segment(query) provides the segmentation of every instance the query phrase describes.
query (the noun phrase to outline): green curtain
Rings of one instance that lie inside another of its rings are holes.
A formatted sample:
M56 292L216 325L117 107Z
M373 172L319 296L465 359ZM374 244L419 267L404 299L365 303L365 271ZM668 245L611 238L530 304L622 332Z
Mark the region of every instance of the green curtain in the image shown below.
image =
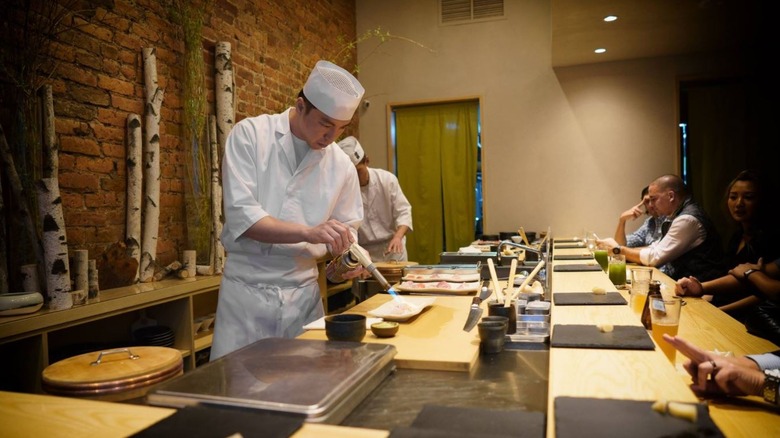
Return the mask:
M395 108L396 144L396 154L399 182L412 207L414 232L407 236L407 249L410 260L425 264L438 264L441 250L454 251L473 242L476 208L477 134L478 101Z

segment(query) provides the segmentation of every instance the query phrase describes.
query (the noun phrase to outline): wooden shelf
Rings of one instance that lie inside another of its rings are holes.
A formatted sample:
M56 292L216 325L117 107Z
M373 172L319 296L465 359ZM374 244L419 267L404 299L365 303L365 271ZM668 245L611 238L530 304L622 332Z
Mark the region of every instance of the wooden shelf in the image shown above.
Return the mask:
M40 374L48 365L70 355L80 348L96 346L84 352L101 350L103 345L132 344L132 326L142 315L156 320L158 324L169 327L175 334L173 347L181 352L184 362L185 373L196 366L196 353L210 347L213 338L211 330L201 333L193 333L194 318L215 312L221 276L198 276L194 278L166 280L101 291L99 298L85 305L57 311L44 309L32 314L0 317L0 356L4 359L0 365L0 389L18 392L42 392Z

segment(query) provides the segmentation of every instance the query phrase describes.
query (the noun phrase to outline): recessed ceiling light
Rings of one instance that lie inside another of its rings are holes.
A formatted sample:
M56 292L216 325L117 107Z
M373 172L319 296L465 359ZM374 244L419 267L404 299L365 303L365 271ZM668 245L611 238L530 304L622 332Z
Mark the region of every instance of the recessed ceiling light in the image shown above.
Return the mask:
M597 54L601 54L606 52L606 49L604 48L598 48L593 51Z
M606 22L612 22L617 20L618 18L617 16L613 15L606 15L603 20Z

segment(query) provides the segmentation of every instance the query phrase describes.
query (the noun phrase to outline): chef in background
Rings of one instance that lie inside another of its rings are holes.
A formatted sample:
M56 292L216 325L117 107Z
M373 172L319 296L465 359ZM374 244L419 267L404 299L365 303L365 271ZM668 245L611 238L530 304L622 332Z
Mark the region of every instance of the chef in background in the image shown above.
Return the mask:
M266 337L295 337L303 333L303 326L324 316L318 282L317 259L329 253L333 255L343 254L357 238L357 229L364 218L358 178L352 163L334 142L350 123L365 91L355 77L341 67L326 61L319 61L313 69L293 106L282 113L247 118L236 124L227 138L222 166L225 222L221 240L228 254L221 282L211 354L212 360ZM354 272L353 277L362 273L360 268Z
M354 163L359 180L364 214L364 219L358 231L358 243L367 250L374 261L407 261L408 257L406 249L406 233L412 231L412 207L402 191L397 177L392 173L383 169L369 167L369 158L365 153L359 141L355 137L351 136L341 140L338 144Z

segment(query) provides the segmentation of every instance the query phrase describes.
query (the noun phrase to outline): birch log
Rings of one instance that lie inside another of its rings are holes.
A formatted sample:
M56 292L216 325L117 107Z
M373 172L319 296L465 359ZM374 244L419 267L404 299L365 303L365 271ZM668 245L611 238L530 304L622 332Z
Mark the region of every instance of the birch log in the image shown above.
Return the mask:
M156 50L152 48L143 48L143 56L145 83L145 106L144 123L145 127L143 160L144 172L145 200L144 205L144 222L142 235L141 256L139 277L142 282L152 281L156 262L156 250L159 231L160 164L160 137L159 132L160 112L164 91L158 86L156 66Z
M89 288L88 251L86 250L73 250L72 260L73 286L74 286L73 290L81 290L86 294Z
M43 172L42 174L44 178L57 178L59 169L58 148L56 140L55 119L52 90L52 86L48 84L43 86L42 92L43 102L43 114L42 121L44 154L43 155Z
M96 259L89 259L88 262L88 300L96 300L99 296L99 277Z
M136 260L140 267L141 219L143 193L142 189L143 175L142 159L143 155L143 141L140 116L136 114L129 114L127 120L127 156L126 160L127 168L127 200L126 223L126 242L128 255ZM137 272L134 282L138 282L139 276Z
M188 277L192 277L196 276L196 265L197 259L196 254L196 250L183 250L182 253L182 265L183 269L187 271Z
M232 65L231 44L228 42L217 42L215 48L215 71L216 69L215 86L216 110L218 133L218 139L220 150L220 157L224 150L226 139L233 127L235 118L234 111L235 99L234 95L235 87Z
M211 182L212 204L212 227L210 263L212 267L212 273L221 275L224 264L225 252L220 239L223 227L222 202L222 189L220 175L220 149L217 139L216 117L212 116L209 117L209 139L211 151Z
M49 299L49 308L55 310L66 309L72 307L72 298L70 294L70 281L67 242L62 206L57 178L44 178L38 181L38 201L40 217L42 222L42 237L44 253L47 295Z
M20 266L20 269L22 281L22 288L24 292L36 292L43 293L42 289L41 289L38 277L38 268L37 264L28 264Z

